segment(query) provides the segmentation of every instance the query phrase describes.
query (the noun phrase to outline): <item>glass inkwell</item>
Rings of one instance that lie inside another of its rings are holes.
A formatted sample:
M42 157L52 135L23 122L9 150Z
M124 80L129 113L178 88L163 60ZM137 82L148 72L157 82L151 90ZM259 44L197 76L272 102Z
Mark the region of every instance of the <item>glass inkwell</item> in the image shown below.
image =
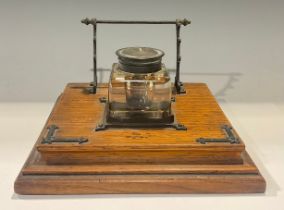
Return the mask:
M172 109L172 103L174 100L173 94L182 94L186 92L180 79L180 63L181 59L180 52L180 46L181 42L180 35L180 29L182 25L185 26L191 23L186 19L178 19L175 21L115 21L91 19L85 18L81 22L87 25L93 25L94 75L94 81L90 90L91 93L96 94L97 88L97 70L96 32L98 23L105 24L168 24L176 26L176 76L173 86L171 82L169 73L162 61L164 54L163 50L147 47L129 47L120 49L115 52L118 57L118 63L113 64L108 87L108 98L104 97L99 101L105 103L104 114L101 123L96 126L96 131L103 130L109 127L171 127L180 130L187 130L185 126L176 122L175 115Z
M174 120L171 110L171 83L169 74L165 67L161 62L164 52L160 50L146 47L130 47L121 49L116 52L120 63L114 63L113 66L110 78L109 87L109 109L107 119L109 122L130 123L134 123L136 122L143 123L159 122L172 123Z
M162 61L164 54L163 50L147 47L128 47L117 50L116 53L119 62L113 64L108 87L108 100L103 101L106 103L103 123L97 126L96 130L101 130L111 126L138 127L147 127L151 126L166 127L170 126L179 129L186 129L185 127L179 124L175 123L175 119L174 114L171 108L172 98L172 85L169 73Z

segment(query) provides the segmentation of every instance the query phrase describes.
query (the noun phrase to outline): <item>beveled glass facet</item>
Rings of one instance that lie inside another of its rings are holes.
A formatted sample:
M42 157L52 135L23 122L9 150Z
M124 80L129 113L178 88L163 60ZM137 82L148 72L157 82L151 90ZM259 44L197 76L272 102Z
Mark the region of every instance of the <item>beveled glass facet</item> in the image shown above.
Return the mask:
M171 95L172 93L170 77L168 72L163 65L162 65L160 70L150 73L135 73L127 72L121 69L119 63L114 63L109 84L109 110L108 117L110 121L127 122L173 122L171 111Z

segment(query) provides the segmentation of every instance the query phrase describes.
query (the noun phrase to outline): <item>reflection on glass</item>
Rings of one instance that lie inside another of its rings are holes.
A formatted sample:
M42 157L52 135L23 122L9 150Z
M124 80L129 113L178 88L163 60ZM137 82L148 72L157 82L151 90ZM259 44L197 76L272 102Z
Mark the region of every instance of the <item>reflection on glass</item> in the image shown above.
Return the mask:
M161 69L155 72L149 73L134 73L123 71L118 63L114 63L109 84L109 109L108 118L110 121L125 122L172 122L173 118L171 112L171 92L172 94L170 77L168 72L162 64Z

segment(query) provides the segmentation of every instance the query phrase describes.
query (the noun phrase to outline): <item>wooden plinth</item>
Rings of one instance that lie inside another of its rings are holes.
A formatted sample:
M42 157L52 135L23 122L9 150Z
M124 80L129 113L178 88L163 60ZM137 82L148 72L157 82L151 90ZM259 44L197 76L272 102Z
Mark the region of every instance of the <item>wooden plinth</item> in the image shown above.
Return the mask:
M15 192L21 194L84 194L107 193L256 193L265 191L265 182L258 170L245 151L245 146L236 132L232 130L238 141L237 143L219 142L200 143L197 139L202 138L226 139L226 135L221 128L225 125L231 126L229 122L205 84L185 84L187 95L177 95L173 108L176 114L177 121L187 127L188 131L178 131L172 128L112 128L102 131L95 131L95 126L101 122L104 105L100 103L99 98L107 96L107 86L102 84L98 89L98 94L88 94L86 90L89 84L68 84L63 93L59 98L34 148L15 182ZM43 139L47 138L49 125L56 125L58 128L54 134L55 138L85 138L89 140L81 144L74 142L60 142L48 144L44 143Z

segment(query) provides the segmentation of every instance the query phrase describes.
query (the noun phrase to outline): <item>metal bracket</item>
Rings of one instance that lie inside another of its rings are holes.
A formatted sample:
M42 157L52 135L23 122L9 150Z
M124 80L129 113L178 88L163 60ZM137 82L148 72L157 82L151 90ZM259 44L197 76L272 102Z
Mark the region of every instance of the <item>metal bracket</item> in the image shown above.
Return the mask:
M158 128L173 128L177 130L186 131L187 129L187 127L186 126L175 121L176 122L165 124L167 123L111 123L107 122L107 114L108 110L107 105L108 107L108 101L106 97L100 97L99 99L100 103L104 104L104 110L102 119L101 123L97 124L95 131L100 131L105 130L109 128L117 128L121 127L123 128L127 127L134 128ZM174 101L174 98L172 98L172 101Z
M57 143L77 143L81 144L87 142L88 140L88 139L83 137L75 138L59 138L55 136L55 133L58 128L59 130L59 127L53 124L47 127L48 131L46 137L42 139L42 144L51 144L56 142Z
M181 94L186 92L183 86L183 84L180 80L180 61L181 63L180 48L181 41L180 34L180 29L182 25L185 26L191 23L192 22L186 19L177 19L174 21L136 21L114 20L99 20L94 18L90 19L86 18L82 20L81 19L81 23L88 25L90 24L93 25L93 67L94 73L93 80L93 84L92 88L90 92L94 94L96 93L97 83L97 48L96 50L97 42L97 24L172 24L176 25L176 70L175 83L176 90L178 94Z
M107 103L107 98L105 97L100 97L99 99L100 103Z
M239 138L238 138L233 131L233 129L232 127L227 125L222 125L221 128L225 134L226 136L226 138L198 138L196 141L202 144L211 143L222 143L239 144Z
M127 123L121 124L113 124L104 122L102 123L97 125L95 129L95 131L100 131L105 130L109 128L123 128L127 127L128 128L171 128L182 131L186 131L187 129L187 127L182 124L177 123L165 124L141 124L143 123L137 124L129 124L131 123L125 124Z

